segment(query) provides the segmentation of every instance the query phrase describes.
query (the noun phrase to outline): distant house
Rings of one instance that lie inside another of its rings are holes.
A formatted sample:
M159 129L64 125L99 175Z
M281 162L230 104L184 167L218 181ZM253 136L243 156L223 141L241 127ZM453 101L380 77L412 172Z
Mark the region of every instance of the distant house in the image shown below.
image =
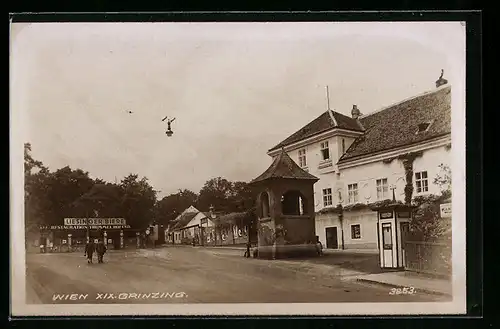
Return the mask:
M233 212L235 213L219 214L212 213L211 215L214 225L205 230L206 234L205 233L206 240L204 241L205 245L219 246L226 245L246 244L249 240L249 223L251 215L247 212Z
M215 224L208 218L206 214L191 206L184 211L172 221L165 232L165 239L167 243L176 244L191 244L194 238L197 244L200 244L202 237L201 228L211 227Z
M334 111L328 110L267 152L274 159L283 150L304 170L321 179L314 186L314 206L316 214L316 232L324 247L335 249L362 248L379 249L377 235L377 213L370 209L372 205L392 199L405 203L405 191L408 181L413 187L413 197L431 194L440 194L440 187L432 182L439 173L441 164L449 165L451 160L451 87L442 76L436 82L436 89L415 96L366 115L362 114L355 104L352 109L350 117ZM344 220L339 220L341 212Z

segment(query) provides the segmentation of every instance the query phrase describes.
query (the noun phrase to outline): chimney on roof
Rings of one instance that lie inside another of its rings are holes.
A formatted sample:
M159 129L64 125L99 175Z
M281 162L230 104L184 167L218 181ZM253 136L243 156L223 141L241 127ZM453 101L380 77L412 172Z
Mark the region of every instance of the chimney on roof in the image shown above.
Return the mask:
M358 105L353 105L353 107L351 111L351 114L353 119L357 119L362 115L360 111L357 106Z
M448 82L449 81L443 78L444 71L442 68L441 73L441 74L439 78L436 82L436 88L438 88L443 85L446 85Z

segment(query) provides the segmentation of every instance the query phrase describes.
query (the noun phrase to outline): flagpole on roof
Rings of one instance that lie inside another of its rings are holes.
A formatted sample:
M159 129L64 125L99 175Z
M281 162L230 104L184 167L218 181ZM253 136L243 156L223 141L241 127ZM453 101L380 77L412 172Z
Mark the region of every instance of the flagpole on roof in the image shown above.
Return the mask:
M326 85L326 89L327 105L327 110L330 110L330 106L329 93L329 89L328 85Z

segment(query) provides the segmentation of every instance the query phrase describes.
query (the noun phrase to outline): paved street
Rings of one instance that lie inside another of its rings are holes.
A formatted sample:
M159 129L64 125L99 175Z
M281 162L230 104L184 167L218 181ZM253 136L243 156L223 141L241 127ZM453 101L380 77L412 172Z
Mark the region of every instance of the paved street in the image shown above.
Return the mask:
M302 302L423 302L446 300L442 297L417 292L412 295L389 295L390 288L376 285L364 284L354 280L360 273L351 267L327 264L311 261L245 259L239 250L220 250L186 247L168 247L152 250L112 251L105 255L105 264L88 264L82 253L36 254L27 254L27 303L224 303L269 302L279 303Z

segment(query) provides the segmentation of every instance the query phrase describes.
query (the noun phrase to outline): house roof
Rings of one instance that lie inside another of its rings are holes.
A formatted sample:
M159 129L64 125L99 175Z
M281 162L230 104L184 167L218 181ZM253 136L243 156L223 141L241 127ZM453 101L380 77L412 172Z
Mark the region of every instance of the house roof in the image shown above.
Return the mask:
M218 225L225 224L236 224L238 221L243 220L248 216L248 212L232 212L234 213L230 213L219 216L214 219L214 223Z
M304 139L332 129L337 128L349 130L362 132L363 128L357 121L357 120L337 112L329 110L324 112L318 117L269 150L269 151L273 151L285 146L289 145Z
M192 219L198 215L198 212L184 212L186 213L182 213L178 219L177 219L175 224L171 227L171 230L176 230L182 228L188 224Z
M340 158L339 163L370 154L417 143L443 136L451 133L451 86L445 85L434 90L401 102L359 118L362 125L365 129L364 135L357 138L342 157ZM418 133L418 126L423 123L431 123L426 131Z
M317 181L319 179L305 171L296 164L289 156L283 149L280 154L276 156L273 162L267 170L249 183L254 183L270 179L280 178L289 179L308 180L312 180Z

